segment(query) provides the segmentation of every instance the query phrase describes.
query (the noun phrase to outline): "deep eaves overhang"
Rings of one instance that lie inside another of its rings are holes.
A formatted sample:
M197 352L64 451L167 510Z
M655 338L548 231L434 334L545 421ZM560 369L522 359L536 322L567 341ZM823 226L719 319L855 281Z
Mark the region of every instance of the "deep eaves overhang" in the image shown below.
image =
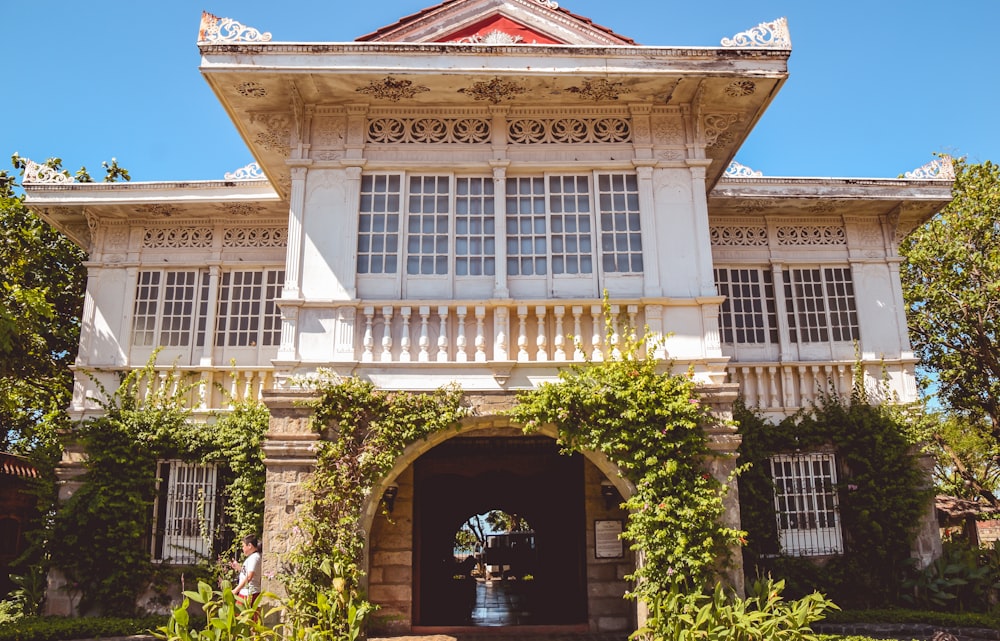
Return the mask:
M233 223L270 221L277 225L287 225L288 205L278 195L266 179L252 180L106 183L24 183L25 205L88 252L92 241L90 222L127 223L176 221L188 225L216 221Z
M431 108L441 110L491 107L491 103L477 100L466 90L475 83L500 79L517 83L525 90L497 103L508 108L621 108L632 104L689 108L695 119L708 114L730 114L734 121L709 152L708 186L718 180L785 81L790 48L686 47L433 43L276 43L200 43L201 71L264 172L284 197L289 181L288 161L297 159L294 143L288 150L267 142L275 138L266 128L277 118L284 118L293 129L302 125L305 110L327 108ZM412 96L392 101L358 91L389 78L408 81L422 89ZM572 90L584 82L599 80L618 83L623 92L617 100L585 100ZM754 91L735 97L726 91L737 80L753 81Z
M799 216L832 217L838 220L843 216L876 217L885 216L894 222L898 240L937 213L951 201L953 179L909 179L764 177L724 178L710 191L708 200L710 217L732 216L746 218L760 218L790 215Z

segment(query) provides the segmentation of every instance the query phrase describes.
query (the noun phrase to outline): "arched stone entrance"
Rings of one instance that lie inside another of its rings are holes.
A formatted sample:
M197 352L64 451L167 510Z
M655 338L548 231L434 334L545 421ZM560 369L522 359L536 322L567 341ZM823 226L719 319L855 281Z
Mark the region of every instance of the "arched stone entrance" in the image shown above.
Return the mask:
M633 555L623 546L621 555L599 558L595 552L595 523L623 522L626 514L601 494L610 479L587 456L563 456L552 437L526 436L513 427L469 426L412 454L386 482L397 490L391 515L373 514L369 530L368 595L380 607L372 623L372 633L399 633L481 625L508 626L554 626L581 631L628 631L635 628L635 604L623 598L628 586L623 577L634 569ZM505 564L506 582L495 576L489 587L513 604L510 616L484 622L475 602L477 586L481 601L485 586L455 566L453 536L469 516L495 508L523 516L533 529L535 550L532 565Z

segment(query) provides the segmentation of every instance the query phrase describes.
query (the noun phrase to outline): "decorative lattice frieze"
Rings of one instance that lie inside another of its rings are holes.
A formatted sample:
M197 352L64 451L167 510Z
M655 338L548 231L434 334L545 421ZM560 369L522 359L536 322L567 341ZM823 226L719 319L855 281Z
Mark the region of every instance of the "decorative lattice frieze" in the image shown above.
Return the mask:
M146 228L143 239L143 247L149 249L171 249L210 248L213 243L214 234L212 228L206 227L188 227L186 228Z
M715 246L764 247L768 246L768 235L767 228L762 225L725 225L721 226L711 226L710 231L711 244Z
M287 246L287 229L282 227L241 228L226 228L224 232L223 246L229 248L278 248Z
M508 136L510 144L596 143L626 143L632 141L632 132L629 120L621 117L606 117L602 118L521 118L512 120L508 126Z
M810 246L829 245L847 245L847 239L845 229L841 226L823 226L819 225L801 226L777 226L776 233L777 244L783 246L800 245Z
M398 143L454 143L477 144L488 143L491 138L491 128L489 120L480 118L377 118L369 121L367 131L367 142L379 144Z

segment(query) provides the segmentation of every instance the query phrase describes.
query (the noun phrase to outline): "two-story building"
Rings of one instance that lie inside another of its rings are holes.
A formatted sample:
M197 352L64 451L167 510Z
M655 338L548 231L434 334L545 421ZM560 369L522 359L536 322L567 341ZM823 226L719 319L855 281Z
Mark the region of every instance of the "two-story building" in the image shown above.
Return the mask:
M525 437L500 414L517 392L553 379L565 364L614 357L615 344L604 334L604 292L614 318L666 337L658 356L693 374L714 410L726 417L738 395L777 419L808 405L823 390L847 391L859 368L905 401L917 396L899 279L899 239L950 201L950 164L937 162L893 179L766 177L734 161L741 146L788 78L790 40L785 20L763 23L709 47L643 46L548 0L447 0L348 43L279 42L255 28L205 14L199 36L202 72L256 161L218 181L80 184L33 164L23 180L29 206L89 252L89 272L73 406L76 417L95 408L96 379L114 386L115 372L144 366L157 348L163 369L177 367L202 381L193 403L203 413L245 396L264 399L273 414L267 445L266 563L291 546L290 524L315 455L294 381L322 370L371 380L382 388L419 391L457 382L477 411L460 432L431 439L408 452L372 496L368 517L368 593L395 630L461 623L454 614L436 606L432 567L464 518L498 506L528 518L539 550L538 577L559 594L544 603L548 617L532 620L597 631L634 630L634 605L621 599L634 558L614 548L614 523L625 517L605 495L630 489L601 456L560 457L551 437ZM780 468L786 476L836 474L832 454L804 453ZM823 548L791 531L782 540L789 554L836 553L838 531L829 529ZM176 484L211 485L211 472L167 460L164 475ZM196 543L165 529L151 552L172 559ZM731 469L734 433L712 434L720 479ZM394 492L393 523L377 515L383 489ZM730 522L739 524L738 506L730 497Z

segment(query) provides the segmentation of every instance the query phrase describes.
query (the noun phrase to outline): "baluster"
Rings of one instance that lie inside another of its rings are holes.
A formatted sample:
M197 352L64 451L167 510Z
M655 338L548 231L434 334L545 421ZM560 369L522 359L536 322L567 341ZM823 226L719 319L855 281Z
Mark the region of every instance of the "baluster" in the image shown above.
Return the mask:
M610 353L612 360L620 360L622 355L618 345L620 340L619 329L619 325L620 305L611 305L610 308L611 314L612 334L610 338L611 348L611 353Z
M798 405L806 405L809 397L807 377L807 368L801 365L797 367L799 378L799 396Z
M591 360L596 362L604 360L604 355L601 347L604 336L603 330L604 326L602 322L603 318L603 308L599 305L591 305L592 329L591 345L592 347Z
M208 392L211 388L211 382L210 378L212 375L210 371L203 371L200 377L198 388L198 409L207 409L208 405Z
M501 306L494 309L494 325L495 333L494 356L494 361L504 361L509 359L508 348L509 318L509 312L507 308Z
M263 393L266 388L266 381L267 371L262 371L258 372L257 381L257 387L255 397L256 402L262 401L263 397Z
M517 311L519 320L518 345L518 361L530 361L530 356L527 350L527 324L526 320L527 316L527 306L518 306Z
M230 372L230 385L228 405L231 408L238 399L239 372Z
M836 394L837 390L835 388L835 381L833 373L834 369L832 365L824 365L823 368L824 375L826 379L825 383L826 391L830 393Z
M812 393L809 400L815 399L817 395L817 392L822 392L824 384L821 378L821 367L814 365L810 367L810 369L813 381L812 389Z
M790 407L794 406L794 398L793 394L794 378L792 368L784 366L782 366L783 386L782 384L783 398L783 407Z
M244 371L244 377L245 381L243 394L240 400L245 402L253 398L253 383L254 371L250 370Z
M456 362L467 362L468 358L466 350L465 320L467 313L467 306L460 306L456 307L457 325L456 350Z
M768 374L770 398L769 404L771 408L776 408L780 407L779 402L779 394L777 386L777 378L776 373L778 369L774 366L768 366Z
M485 322L486 310L485 306L475 306L476 327L475 346L476 350L475 357L475 362L484 362L488 359L485 350L486 343L485 328Z
M419 352L418 357L418 362L429 362L429 347L430 343L429 339L428 326L430 311L430 306L419 306L418 311L420 318L420 331L418 341Z
M574 350L573 361L581 361L585 360L586 356L582 348L582 320L583 306L573 306L571 310L573 317L574 326L573 333Z
M437 312L439 316L439 328L437 362L448 362L448 348L447 323L449 316L449 310L447 306L439 306Z
M391 351L393 342L392 335L392 324L393 308L390 306L383 306L382 313L384 324L382 342L381 362L392 362L392 355Z
M839 394L843 397L849 397L852 389L852 382L849 375L850 367L842 364L837 366L838 376L838 388Z
M536 361L548 361L546 330L545 326L546 308L543 306L536 306L535 311L537 322L536 347Z
M753 370L756 386L756 396L758 400L758 405L762 407L767 407L768 399L765 387L766 383L764 376L764 368L760 366L755 366Z
M554 361L566 361L566 353L564 348L565 344L565 337L563 331L563 319L565 312L565 306L554 306L555 325L554 334L554 345L555 349L554 356Z
M410 332L410 319L412 312L412 308L407 306L401 308L402 327L401 332L399 362L410 362L411 358L410 349L411 345Z
M366 306L363 311L365 318L365 329L363 339L363 347L362 362L371 362L374 360L373 351L374 343L373 332L374 306Z
M741 370L742 374L741 381L741 389L743 393L747 398L748 405L759 405L758 399L754 394L754 388L750 374L750 367L742 367Z

